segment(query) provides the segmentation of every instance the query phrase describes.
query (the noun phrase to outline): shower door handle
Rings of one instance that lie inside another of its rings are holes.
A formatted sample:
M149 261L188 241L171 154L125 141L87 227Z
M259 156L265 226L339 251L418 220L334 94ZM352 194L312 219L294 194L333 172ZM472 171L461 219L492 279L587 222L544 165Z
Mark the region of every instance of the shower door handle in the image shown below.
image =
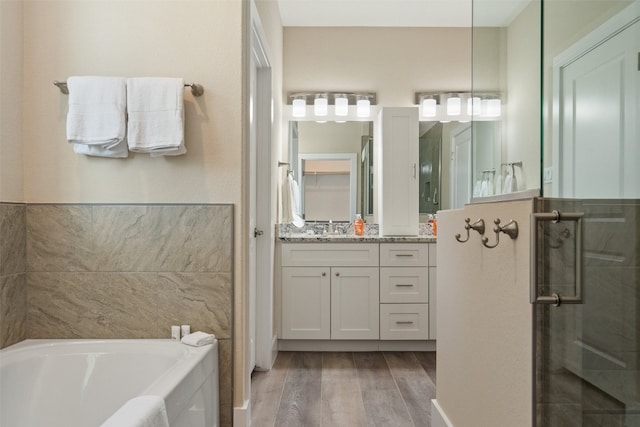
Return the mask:
M556 210L549 213L533 213L531 223L531 263L530 268L531 272L530 285L530 302L533 304L551 304L558 306L563 303L574 304L583 304L583 295L582 248L583 242L582 219L585 214L572 212L568 213L562 213ZM538 261L542 246L538 239L538 224L541 222L549 222L558 223L567 221L576 222L575 245L575 269L574 273L575 283L575 295L566 296L555 293L548 295L542 295L539 291L539 279L538 268L542 265Z

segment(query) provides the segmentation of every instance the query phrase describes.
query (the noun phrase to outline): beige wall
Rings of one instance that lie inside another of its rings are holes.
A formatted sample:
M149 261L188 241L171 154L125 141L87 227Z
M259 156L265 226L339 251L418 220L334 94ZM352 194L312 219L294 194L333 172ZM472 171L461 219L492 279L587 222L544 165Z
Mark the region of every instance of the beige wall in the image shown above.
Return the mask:
M24 76L24 100L25 198L30 202L240 202L242 146L241 142L242 80L241 1L220 1L71 1L29 1L24 4L25 55ZM76 155L65 139L65 120L68 98L51 85L53 80L63 80L72 75L156 76L181 77L204 85L205 93L198 99L185 91L186 128L185 133L188 155L171 158L151 158L145 155L132 155L126 160L94 158Z
M23 17L23 4L21 0L1 0L0 5L0 202L24 202L23 177L22 119L23 79L22 59L23 53L22 27Z
M467 28L301 28L289 27L284 29L284 92L309 90L316 91L373 91L377 93L379 106L413 106L414 91L470 90L471 74L471 30Z
M503 152L502 163L523 161L522 178L516 170L516 176L519 180L518 185L521 190L540 188L540 125L541 121L540 110L540 70L541 56L540 33L541 19L540 10L541 6L539 1L532 1L514 21L507 27L507 66L506 117L504 129Z
M437 401L453 426L530 426L532 419L532 307L529 302L529 219L533 206L532 199L523 201L468 205L463 209L440 212L438 219L439 224L437 284L438 366ZM519 234L514 241L502 233L499 245L493 249L484 248L479 233L472 231L468 243L459 243L452 237L456 232L465 237L464 222L465 217L474 219L483 218L487 227L485 234L491 244L495 244L495 233L491 232L493 220L499 217L504 225L512 218L518 222Z

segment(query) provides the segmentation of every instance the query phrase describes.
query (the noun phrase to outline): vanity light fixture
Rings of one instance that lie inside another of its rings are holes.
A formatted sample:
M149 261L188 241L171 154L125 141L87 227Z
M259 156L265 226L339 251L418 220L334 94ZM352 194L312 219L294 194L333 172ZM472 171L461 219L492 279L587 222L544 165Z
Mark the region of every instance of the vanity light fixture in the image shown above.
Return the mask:
M422 116L430 118L437 116L437 100L433 97L426 97L421 100L421 106Z
M347 116L349 112L348 103L348 97L344 94L340 94L335 96L334 100L335 106L335 115L340 117Z
M472 96L467 99L467 115L472 116L477 116L481 114L481 98L476 96Z
M488 117L499 117L501 114L501 100L498 98L493 98L495 99L490 99L486 100L486 108L485 115Z
M449 116L459 116L461 113L461 98L457 94L453 94L447 98L447 105L446 109L448 117Z
M369 117L371 113L370 103L369 99L359 99L357 102L357 117Z
M297 98L292 100L292 116L296 118L300 118L305 117L306 113L306 99L304 98Z
M337 92L328 92L298 92L288 94L287 100L291 107L290 113L292 118L298 119L328 121L365 120L370 118L372 114L372 106L376 104L376 94L371 92L362 92L352 93L343 91ZM308 109L307 105L313 105L313 109Z
M418 92L414 93L414 103L419 106L420 111L419 115L421 119L426 120L439 121L445 123L453 121L463 122L476 121L499 120L501 115L501 108L503 100L498 93L453 92L446 92Z
M314 115L320 117L324 117L328 115L328 98L324 95L317 95L314 101Z

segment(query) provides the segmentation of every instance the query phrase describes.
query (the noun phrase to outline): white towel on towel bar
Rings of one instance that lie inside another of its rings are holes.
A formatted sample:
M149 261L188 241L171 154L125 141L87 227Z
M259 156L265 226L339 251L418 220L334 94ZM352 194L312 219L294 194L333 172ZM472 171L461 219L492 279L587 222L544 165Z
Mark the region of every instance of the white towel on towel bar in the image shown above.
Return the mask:
M69 106L66 125L67 131L67 140L75 145L73 150L77 153L105 157L128 157L125 140L126 134L126 82L124 78L116 77L88 76L72 76L67 79L67 86L69 90Z
M117 411L104 422L100 427L169 427L169 423L167 415L165 403L163 397L152 395L144 395L133 398L128 401Z
M129 149L135 152L148 153L152 156L180 155L186 153L186 148L184 142L184 108L183 104L184 80L180 78L145 77L143 78L128 78L127 83L128 126L127 137Z

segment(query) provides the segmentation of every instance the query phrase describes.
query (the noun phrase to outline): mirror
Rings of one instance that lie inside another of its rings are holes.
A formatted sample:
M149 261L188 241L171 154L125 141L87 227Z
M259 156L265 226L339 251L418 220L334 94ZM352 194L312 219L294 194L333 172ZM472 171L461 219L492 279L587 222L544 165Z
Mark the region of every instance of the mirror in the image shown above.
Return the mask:
M290 141L291 167L301 190L300 206L302 217L309 221L352 221L359 212L367 222L372 220L373 208L373 122L360 122L356 121L338 122L290 121Z
M443 141L443 123L439 122L420 122L419 137L419 160L418 164L419 174L419 212L421 216L432 214L441 209L440 203L441 195L441 168L442 160L441 156Z
M472 197L484 197L538 189L540 180L540 109L539 104L540 92L540 57L533 52L540 52L541 40L542 3L538 0L515 0L506 2L480 1L475 1L473 7L472 50L472 90L474 94L499 93L501 101L501 113L492 126L474 119L472 123L473 156L472 167ZM496 7L509 9L504 18L499 19L495 11ZM494 184L492 193L488 189L491 179ZM496 188L500 178L503 184ZM483 183L487 191L483 191ZM507 188L505 184L512 184Z
M337 122L290 121L290 138L291 168L301 188L301 211L307 221L351 221L359 212L368 223L374 221L374 175L373 122ZM472 188L471 123L427 121L421 121L419 133L419 192L420 222L426 221L428 214L434 214L439 210L462 206L470 201ZM478 129L484 128L486 134L497 122L483 122ZM493 158L482 154L479 159ZM452 204L459 198L459 206ZM470 155L461 154L468 149ZM455 182L459 182L457 193ZM461 174L456 171L467 170Z

